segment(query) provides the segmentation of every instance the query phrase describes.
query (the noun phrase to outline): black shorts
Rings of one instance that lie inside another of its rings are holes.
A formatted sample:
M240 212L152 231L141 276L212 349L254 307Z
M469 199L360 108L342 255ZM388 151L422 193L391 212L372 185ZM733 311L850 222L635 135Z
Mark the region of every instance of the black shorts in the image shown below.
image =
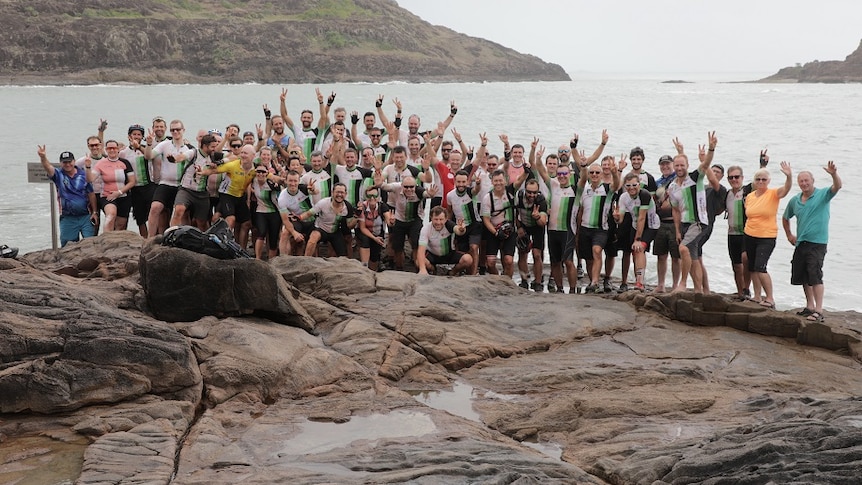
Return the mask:
M431 253L426 249L425 257L428 262L433 265L446 264L458 264L465 253L458 251L450 251L449 254L442 256L438 256Z
M575 235L571 230L567 231L548 230L548 248L550 263L555 264L565 261L574 261L575 244L576 240Z
M281 230L282 224L281 218L279 212L255 212L253 221L254 225L257 230L257 239L261 240L268 239L268 246L270 250L274 250L278 249L279 235Z
M496 257L498 251L502 252L501 256L514 256L517 240L517 232L513 231L507 239L503 240L496 237L496 235L492 234L483 227L483 232L486 242L486 256L492 257Z
M178 187L161 184L157 185L153 195L153 200L161 203L165 208L172 209L174 205L176 196L178 191Z
M545 247L546 231L546 226L534 225L536 226L522 226L525 232L530 239L532 243L532 249L536 250L543 251Z
M337 256L347 256L347 250L343 234L338 229L333 233L328 233L318 228L314 228L312 232L317 232L320 236L319 244L328 242Z
M119 197L113 201L109 201L104 197L100 197L99 202L99 206L104 210L108 205L112 205L116 206L117 218L128 218L131 211L132 204L132 200L130 195L122 197Z
M360 248L366 249L370 249L370 262L376 262L380 261L380 258L382 247L370 238L361 232L357 232L356 236L359 243Z
M592 260L593 256L592 247L597 246L604 248L608 242L608 231L603 230L603 229L579 227L578 230L578 243L582 252L580 256L587 260Z
M822 277L823 277L822 269L827 251L827 245L805 241L797 243L793 256L791 268L791 285L800 285L815 286L823 283Z
M251 214L245 198L237 197L224 193L220 193L219 200L219 204L217 210L223 218L234 216L236 220L236 223L242 223L250 220Z
M405 244L405 237L409 239L411 246L414 250L418 249L419 238L422 227L422 219L416 219L410 222L395 221L394 225L390 230L390 243L394 252L403 252Z
M658 230L645 227L640 238L641 242L645 244L644 251L649 251L651 244L654 240ZM624 253L632 253L631 249L635 241L636 230L632 228L626 240L626 245L621 248Z
M776 238L761 238L744 235L745 249L748 259L748 268L750 272L766 273L768 261L776 245Z
M186 206L190 218L200 221L209 221L210 216L209 197L208 192L197 192L180 186L175 199L175 206Z
M676 238L676 230L673 222L661 222L660 228L658 230L654 239L653 254L659 256L670 254L672 258L678 259L680 258L679 247Z
M314 221L301 221L297 218L291 222L294 230L305 236L306 241L314 228Z
M745 251L744 246L744 235L728 235L727 242L729 256L733 265L740 265L743 263L742 256Z
M132 203L132 214L139 225L147 222L151 205L154 195L156 186L153 182L146 185L133 187L131 191Z

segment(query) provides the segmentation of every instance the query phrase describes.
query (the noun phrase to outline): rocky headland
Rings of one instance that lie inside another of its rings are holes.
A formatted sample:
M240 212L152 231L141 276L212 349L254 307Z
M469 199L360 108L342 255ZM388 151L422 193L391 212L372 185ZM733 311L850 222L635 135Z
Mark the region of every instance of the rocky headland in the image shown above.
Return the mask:
M142 0L132 3L119 0L6 0L1 3L0 58L1 84L189 83L311 83L403 81L426 82L555 81L571 79L560 66L486 40L462 35L445 27L431 25L389 0L184 0L180 1Z
M500 277L435 277L388 271L376 275L350 260L279 257L271 261L220 261L187 251L148 244L131 232L105 234L55 251L40 251L0 262L0 483L159 484L310 483L727 484L804 483L857 484L862 463L862 319L856 312L830 312L825 323L810 323L794 315L714 296L627 294L616 296L530 294Z
M760 82L841 83L862 82L862 41L855 51L846 57L844 61L814 61L780 69L776 74L760 80Z

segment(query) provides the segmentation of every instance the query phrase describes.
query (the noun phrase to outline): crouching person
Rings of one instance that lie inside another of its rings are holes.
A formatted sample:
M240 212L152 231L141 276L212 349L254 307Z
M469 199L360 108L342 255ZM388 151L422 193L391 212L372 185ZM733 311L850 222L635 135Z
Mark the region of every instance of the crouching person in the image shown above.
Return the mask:
M432 209L430 213L430 222L425 224L420 233L417 257L417 266L420 274L436 273L436 265L441 264L455 265L448 271L448 275L457 275L471 267L473 260L469 254L454 250L454 236L462 236L467 232L463 220L459 220L457 224L449 220L446 211L442 207L438 206Z

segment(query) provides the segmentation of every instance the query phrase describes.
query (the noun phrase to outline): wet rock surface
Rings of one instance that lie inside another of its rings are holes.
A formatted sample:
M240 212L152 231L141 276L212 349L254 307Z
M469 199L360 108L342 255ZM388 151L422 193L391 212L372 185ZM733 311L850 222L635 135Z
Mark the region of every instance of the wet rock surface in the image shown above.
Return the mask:
M137 268L149 249L137 235L101 236L63 249L30 254L0 266L0 483L291 483L590 483L597 484L758 483L857 483L862 453L862 385L858 352L862 320L855 312L829 312L826 322L812 325L789 312L768 311L715 296L625 294L613 297L531 294L498 277L428 277L396 272L371 273L352 260L279 257L253 272L272 293L286 289L297 313L307 315L311 322L302 326L265 312L204 316L192 321L170 323L157 318ZM73 275L56 270L98 260L104 272ZM198 254L171 254L174 269L196 264ZM171 265L154 270L163 280Z

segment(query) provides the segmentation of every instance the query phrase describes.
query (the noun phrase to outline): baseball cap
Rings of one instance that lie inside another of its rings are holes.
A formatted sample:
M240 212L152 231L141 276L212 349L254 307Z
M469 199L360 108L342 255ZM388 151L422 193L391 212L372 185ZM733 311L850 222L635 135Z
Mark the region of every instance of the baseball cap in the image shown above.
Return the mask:
M243 133L243 138L247 136L254 136L254 133L250 131L247 131Z
M70 161L74 161L75 157L72 153L68 151L65 151L60 154L59 161L61 162Z
M669 155L662 155L659 160L659 164L667 163L671 163L673 160L673 158Z
M143 136L146 133L144 127L138 124L134 124L128 127L128 134L130 134L134 131L140 131Z

